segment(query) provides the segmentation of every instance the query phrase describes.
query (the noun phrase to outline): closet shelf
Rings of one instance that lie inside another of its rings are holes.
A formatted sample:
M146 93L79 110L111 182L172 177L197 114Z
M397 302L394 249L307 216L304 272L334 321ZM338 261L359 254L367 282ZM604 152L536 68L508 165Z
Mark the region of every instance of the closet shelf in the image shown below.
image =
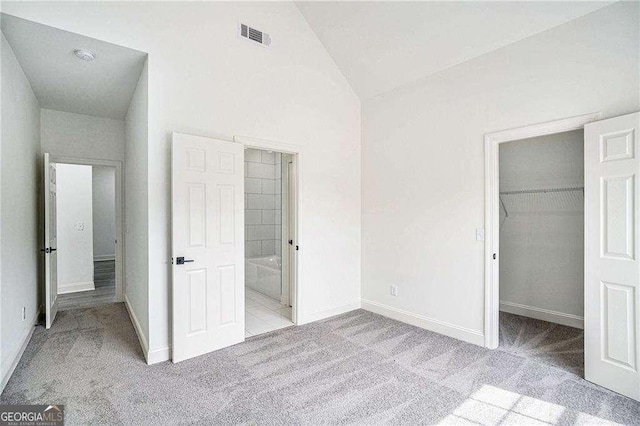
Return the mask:
M505 213L505 217L509 217L509 214L502 196L518 195L527 194L543 194L552 193L573 192L580 191L584 194L584 187L566 187L564 188L546 188L525 190L505 191L499 192L499 198L500 204Z
M580 191L584 191L584 187L568 187L566 188L554 188L538 189L526 190L508 191L504 191L500 192L500 195L529 194L538 193L546 193L563 192Z

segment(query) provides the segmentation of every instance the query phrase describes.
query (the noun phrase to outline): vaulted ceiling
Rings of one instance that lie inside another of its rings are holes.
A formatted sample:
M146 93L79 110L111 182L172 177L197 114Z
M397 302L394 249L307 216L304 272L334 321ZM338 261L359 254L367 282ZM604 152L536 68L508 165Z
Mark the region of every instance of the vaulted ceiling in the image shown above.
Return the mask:
M311 27L359 96L364 99L386 92L507 45L575 19L608 5L614 2L569 2L565 1L493 2L486 1L470 2L295 2Z

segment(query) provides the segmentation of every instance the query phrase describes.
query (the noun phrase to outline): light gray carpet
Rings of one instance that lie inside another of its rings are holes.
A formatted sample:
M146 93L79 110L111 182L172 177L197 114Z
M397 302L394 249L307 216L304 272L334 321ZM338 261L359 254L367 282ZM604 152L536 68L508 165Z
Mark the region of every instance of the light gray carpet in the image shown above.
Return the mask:
M500 311L500 347L505 351L567 370L581 377L584 377L584 334L583 330L512 314Z
M77 308L85 308L107 304L116 302L115 267L115 261L101 261L99 262L94 262L94 281L95 289L93 290L64 294L58 296L58 309L59 311Z
M122 304L62 312L50 332L38 327L14 375L0 399L0 403L65 403L69 424L354 424L510 424L589 424L612 421L627 424L640 424L640 404L591 384L572 373L504 350L492 351L359 310L323 321L249 338L245 343L177 364L167 362L151 366L145 365L134 331Z

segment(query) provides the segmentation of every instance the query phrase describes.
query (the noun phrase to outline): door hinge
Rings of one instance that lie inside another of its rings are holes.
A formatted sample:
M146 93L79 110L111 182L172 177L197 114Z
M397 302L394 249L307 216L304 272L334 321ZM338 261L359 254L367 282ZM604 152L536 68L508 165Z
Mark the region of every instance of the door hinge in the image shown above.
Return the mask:
M495 260L497 257L496 253L493 253L493 259Z

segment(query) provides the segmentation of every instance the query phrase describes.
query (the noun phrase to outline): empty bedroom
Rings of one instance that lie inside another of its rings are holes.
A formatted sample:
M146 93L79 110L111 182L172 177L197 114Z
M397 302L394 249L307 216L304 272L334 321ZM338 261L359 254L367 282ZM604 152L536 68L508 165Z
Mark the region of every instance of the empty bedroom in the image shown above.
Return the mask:
M0 425L154 424L277 425L361 424L376 425L455 424L640 425L640 1L54 1L0 0Z

